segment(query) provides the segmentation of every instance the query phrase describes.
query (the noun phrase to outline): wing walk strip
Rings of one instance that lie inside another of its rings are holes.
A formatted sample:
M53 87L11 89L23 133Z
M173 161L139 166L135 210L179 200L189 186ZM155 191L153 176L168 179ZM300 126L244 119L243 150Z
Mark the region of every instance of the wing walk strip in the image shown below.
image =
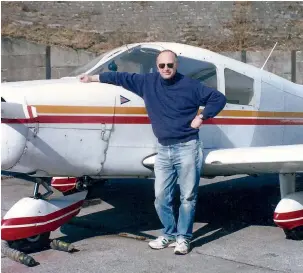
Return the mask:
M34 105L39 117L27 120L23 119L12 120L10 119L2 119L3 123L75 123L104 123L127 124L149 124L150 122L145 107L128 107L94 106L64 106L42 105ZM229 125L303 125L303 112L279 112L259 111L237 110L222 110L216 118L207 120L204 124Z

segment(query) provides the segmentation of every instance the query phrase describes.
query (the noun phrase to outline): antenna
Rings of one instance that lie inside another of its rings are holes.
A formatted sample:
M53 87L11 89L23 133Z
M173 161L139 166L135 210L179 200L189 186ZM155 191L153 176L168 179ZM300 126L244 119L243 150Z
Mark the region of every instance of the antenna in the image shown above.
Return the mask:
M261 69L262 71L265 66L272 53L276 46L278 42L277 41L270 53L268 57L262 67Z

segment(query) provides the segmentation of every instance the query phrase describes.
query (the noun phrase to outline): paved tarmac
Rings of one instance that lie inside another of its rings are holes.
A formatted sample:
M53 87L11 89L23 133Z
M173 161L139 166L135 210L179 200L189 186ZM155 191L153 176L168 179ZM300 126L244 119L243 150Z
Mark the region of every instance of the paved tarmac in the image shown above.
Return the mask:
M17 272L53 272L57 273L70 272L121 272L125 273L142 272L195 272L226 273L233 272L238 273L247 272L251 273L264 272L303 272L303 241L286 240L283 231L274 225L272 218L274 209L279 201L279 190L278 177L274 175L266 175L257 178L240 176L235 177L208 179L201 179L195 223L193 249L188 255L182 256L173 255L173 249L153 250L148 247L148 241L159 235L161 227L153 205L153 180L143 180L127 179L111 180L103 185L97 185L89 192L89 199L101 198L101 203L84 208L72 222L63 226L51 234L51 238L57 238L74 244L79 251L72 254L49 249L31 254L40 265L30 268L2 256L1 263L1 269L3 273ZM21 198L32 194L33 184L22 179L2 179L1 186L1 207L2 217L11 206ZM303 188L303 180L300 176L300 187Z

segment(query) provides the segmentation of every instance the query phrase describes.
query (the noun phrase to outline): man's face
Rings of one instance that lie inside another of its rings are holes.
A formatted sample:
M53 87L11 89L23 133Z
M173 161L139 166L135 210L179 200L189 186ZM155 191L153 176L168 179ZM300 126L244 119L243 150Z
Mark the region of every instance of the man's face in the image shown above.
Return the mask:
M158 56L157 63L158 70L160 74L163 79L168 79L172 78L175 74L177 69L177 63L175 55L171 52L164 52Z

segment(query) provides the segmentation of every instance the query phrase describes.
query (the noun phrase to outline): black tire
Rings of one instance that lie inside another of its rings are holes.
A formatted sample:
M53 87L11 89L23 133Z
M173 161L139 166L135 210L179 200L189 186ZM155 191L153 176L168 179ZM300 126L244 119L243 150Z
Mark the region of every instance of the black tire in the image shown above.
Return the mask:
M65 192L61 193L65 196L66 196L79 192L79 190L75 189Z
M65 196L67 196L75 193L80 192L84 190L86 190L88 191L87 198L91 195L91 190L92 190L94 185L103 186L108 182L108 179L91 179L91 180L90 184L86 185L85 188L83 186L81 182L77 182L77 184L75 188L69 191L61 193Z
M49 247L50 242L49 237L50 239L50 232L47 232L34 236L18 240L12 241L8 241L9 246L14 249L25 252L36 251L44 249Z
M286 239L295 240L303 240L303 226L302 226L295 228L291 230L284 229L284 232L286 236Z

